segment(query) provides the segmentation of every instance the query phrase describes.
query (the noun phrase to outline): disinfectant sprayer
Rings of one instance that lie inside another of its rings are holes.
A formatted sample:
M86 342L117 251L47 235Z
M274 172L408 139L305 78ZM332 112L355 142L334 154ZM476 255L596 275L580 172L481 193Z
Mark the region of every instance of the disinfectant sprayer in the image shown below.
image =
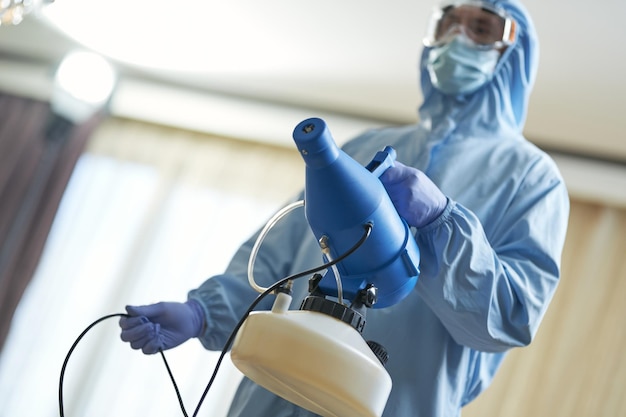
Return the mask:
M366 308L384 308L398 303L413 290L419 274L419 250L407 224L398 214L378 177L395 162L395 152L390 146L377 153L367 166L360 165L337 146L323 120L312 117L299 123L294 130L293 138L306 164L304 205L306 219L327 260L337 259L350 250L368 232L367 237L359 247L323 275L315 274L309 281L310 295L303 300L299 310L289 310L291 297L287 292L278 292L272 311L255 311L250 314L237 334L231 353L232 362L247 376L260 385L295 404L326 417L379 417L382 413L391 389L391 379L384 367L387 355L381 344L365 341L361 334L365 324Z

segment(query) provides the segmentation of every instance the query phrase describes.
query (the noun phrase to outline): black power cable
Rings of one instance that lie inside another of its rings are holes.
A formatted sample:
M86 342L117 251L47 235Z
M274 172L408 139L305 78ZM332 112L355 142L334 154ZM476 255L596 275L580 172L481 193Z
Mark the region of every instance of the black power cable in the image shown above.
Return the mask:
M108 319L118 317L131 317L127 314L123 313L116 313L104 316L91 323L79 336L72 345L63 363L60 375L59 384L59 391L58 395L59 399L59 407L60 417L64 417L63 385L66 368L70 357L80 341L92 328L101 322ZM188 417L186 412L178 386L175 380L163 351L159 349L159 352L162 358L175 390L184 417Z
M196 417L217 375L218 371L225 356L233 342L239 329L240 329L246 319L263 298L285 285L287 282L307 276L328 268L342 261L356 251L367 239L370 235L373 227L371 223L364 224L364 234L356 244L342 255L329 262L314 268L288 276L278 281L269 287L252 302L244 314L231 333L222 350L210 379L200 399L192 417ZM114 313L102 317L98 319L85 328L74 342L68 352L61 368L59 383L59 409L60 417L65 417L63 395L63 385L65 373L69 359L78 344L87 333L96 325L105 320L116 317L129 317L129 315L124 313ZM173 385L184 417L188 417L179 389L165 356L162 350L159 350L164 363Z

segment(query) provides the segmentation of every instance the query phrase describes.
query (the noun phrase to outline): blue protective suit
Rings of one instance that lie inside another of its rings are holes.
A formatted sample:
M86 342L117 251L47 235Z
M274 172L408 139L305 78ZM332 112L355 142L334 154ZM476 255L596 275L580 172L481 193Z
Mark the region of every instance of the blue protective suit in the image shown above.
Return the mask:
M420 121L418 125L370 131L346 144L344 150L364 165L387 144L395 147L399 161L424 171L449 199L446 209L434 222L415 232L421 255L421 275L413 292L401 302L388 308L368 310L364 338L384 344L390 355L387 369L392 378L393 387L384 413L385 417L459 416L462 406L471 401L488 386L508 349L530 344L557 286L560 260L568 219L569 203L565 186L553 160L522 137L528 99L537 69L538 48L533 24L524 8L515 1L498 2L518 21L517 41L504 52L491 82L469 96L449 99L432 87L425 66L426 49L421 58L421 85L425 101L419 110ZM221 350L232 329L250 303L258 294L251 289L246 278L248 256L254 242L254 237L240 248L224 275L213 277L188 295L206 307L207 326L200 340L207 349ZM260 285L266 286L285 276L319 265L322 259L319 248L301 212L295 211L279 223L265 240L255 266L255 274ZM277 397L245 378L233 401L229 417L273 417L314 415ZM306 279L295 284L294 304L306 295ZM265 308L270 308L272 299L268 299Z

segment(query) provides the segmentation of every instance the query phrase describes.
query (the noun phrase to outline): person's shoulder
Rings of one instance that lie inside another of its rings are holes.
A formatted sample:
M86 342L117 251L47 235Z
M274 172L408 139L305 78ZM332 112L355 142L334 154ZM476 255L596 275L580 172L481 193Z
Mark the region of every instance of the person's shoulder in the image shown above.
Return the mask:
M541 163L551 167L555 167L556 165L551 155L545 150L541 148L536 144L528 139L524 139L522 148L529 158L533 160Z
M364 152L369 153L381 150L386 146L395 146L408 138L413 137L417 130L417 125L402 125L400 126L387 126L369 129L363 132L357 136L345 143L342 148L345 152L351 155L358 155Z
M515 159L521 169L525 170L527 178L550 178L560 180L561 176L560 171L555 161L549 153L530 140L523 138L516 143L510 143L514 148Z
M414 134L418 126L414 124L405 125L385 126L368 129L349 141L348 144L365 140L379 139L382 140L389 140L395 138L400 138L405 136Z

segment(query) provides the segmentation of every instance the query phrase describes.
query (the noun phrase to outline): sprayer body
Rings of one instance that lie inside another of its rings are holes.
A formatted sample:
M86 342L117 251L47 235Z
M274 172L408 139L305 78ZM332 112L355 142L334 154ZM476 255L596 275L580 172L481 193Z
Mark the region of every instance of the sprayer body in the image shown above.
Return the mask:
M362 326L348 325L348 321L325 309L327 302L340 305L325 298L339 296L332 267L321 280L310 305L323 308L302 308L297 311L288 310L291 297L279 292L272 311L255 311L250 314L237 334L231 352L232 361L244 374L260 385L283 398L324 417L381 417L393 384L384 367L384 361L361 336ZM390 148L378 153L366 169L337 147L322 119L307 119L296 126L293 136L306 164L305 195L305 216L315 236L327 244L332 258L336 259L348 252L359 242L364 242L356 250L336 264L342 285L344 298L356 299L360 291L371 285L377 288L377 302L371 307L378 308L390 306L400 301L413 290L419 274L419 250L407 224L401 219L378 177L393 161L396 152ZM368 225L372 227L368 239L362 240ZM353 308L340 304L344 310ZM358 309L370 306L364 303ZM325 296L319 298L317 290Z
M385 170L379 169L371 172L337 147L325 123L320 119L315 118L306 120L297 125L293 134L294 140L306 164L305 187L305 216L316 238L327 237L332 257L336 258L350 249L363 236L365 224L372 224L372 234L357 251L337 265L342 282L344 298L353 297L368 284L372 284L378 288L378 299L373 308L383 308L397 303L410 293L418 279L419 271L419 250L407 224L398 214L378 177ZM334 273L330 269L320 283L320 290L330 296L337 296L337 288ZM387 158L395 158L395 152L388 152Z

